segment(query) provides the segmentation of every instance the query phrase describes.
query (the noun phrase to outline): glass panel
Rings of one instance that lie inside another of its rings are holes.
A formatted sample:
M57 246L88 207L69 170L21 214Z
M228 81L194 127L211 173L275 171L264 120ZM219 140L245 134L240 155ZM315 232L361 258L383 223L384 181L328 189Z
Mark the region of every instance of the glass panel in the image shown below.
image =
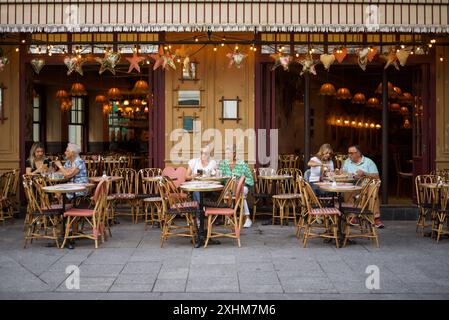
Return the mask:
M40 120L40 114L39 110L40 112L39 108L33 108L33 122L39 122Z
M82 146L82 126L80 125L69 125L69 140L71 143L75 143L81 146Z
M38 123L34 123L33 126L33 141L36 142L40 141L40 137L39 133L40 129L39 131L40 125Z

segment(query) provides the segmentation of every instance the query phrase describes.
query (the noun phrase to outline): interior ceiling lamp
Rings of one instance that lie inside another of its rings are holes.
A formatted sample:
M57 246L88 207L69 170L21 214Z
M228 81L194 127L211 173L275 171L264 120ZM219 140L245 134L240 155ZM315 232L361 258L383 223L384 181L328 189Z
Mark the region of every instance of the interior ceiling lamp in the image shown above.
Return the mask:
M108 102L108 99L103 95L97 95L95 98L95 103L102 104L104 104Z
M104 114L108 114L109 113L111 109L111 105L107 103L104 103L102 107L103 108L103 112Z
M87 94L87 92L83 84L76 82L78 83L73 83L71 89L71 95L74 96L86 96Z
M407 104L413 104L414 100L414 98L412 94L408 92L404 92L400 97L399 95L399 99L402 103Z
M69 111L70 110L72 106L72 102L71 99L63 99L61 102L61 103L60 107L63 112Z
M403 115L407 115L409 112L408 108L405 106L404 106L400 108L400 113Z
M119 88L114 87L109 89L107 95L110 100L120 100L121 96L121 92Z
M403 128L408 129L412 128L411 127L411 124L408 118L406 118L404 119Z
M69 96L68 92L65 90L61 90L63 89L59 90L58 90L56 94L56 98L59 99L67 99Z
M364 94L362 93L357 93L353 96L352 103L357 104L365 104L366 102L366 98Z
M141 106L141 100L137 99L133 99L130 104L134 107Z
M351 99L352 97L352 96L349 89L347 88L339 88L336 94L336 99L343 100L347 99Z
M148 94L149 89L149 85L146 81L142 80L140 80L136 82L132 91L136 94L140 94L144 95Z
M321 87L319 91L319 95L328 96L335 96L336 94L336 90L333 84L329 83L324 83Z
M379 106L380 104L379 99L375 97L370 97L372 98L369 98L366 104L367 106L372 107L374 108Z
M396 111L394 112L401 111L401 108L399 104L397 103L391 103L390 106L390 111ZM408 112L408 109L407 110Z
M391 96L394 92L394 87L392 83L388 82L388 96L391 97ZM377 88L375 92L375 93L380 94L382 94L382 83L380 83Z

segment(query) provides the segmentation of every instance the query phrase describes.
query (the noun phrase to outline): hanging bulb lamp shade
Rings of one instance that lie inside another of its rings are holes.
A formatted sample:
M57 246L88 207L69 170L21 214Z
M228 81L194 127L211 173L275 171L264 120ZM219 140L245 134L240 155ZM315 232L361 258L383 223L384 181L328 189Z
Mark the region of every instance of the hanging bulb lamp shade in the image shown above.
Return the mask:
M400 114L405 115L406 115L410 112L409 111L407 107L404 106L400 108Z
M95 103L102 104L104 104L108 102L108 99L103 95L97 95L95 98Z
M398 87L394 87L393 90L398 96L402 95L402 90Z
M144 112L147 113L149 112L149 109L147 105L144 109Z
M144 95L148 94L149 89L149 85L146 81L142 80L140 80L136 82L132 91L136 94L140 94Z
M137 99L133 99L130 104L134 107L142 105L141 104L141 100Z
M390 111L392 111L396 112L401 111L401 106L397 103L391 103L389 107L390 107Z
M362 93L357 93L353 96L352 103L357 104L365 104L366 102L366 98L364 94Z
M335 96L336 94L336 90L333 84L329 83L324 83L321 87L319 91L319 95L328 96Z
M351 99L352 97L352 96L349 89L347 88L339 88L336 94L335 98L340 100Z
M87 92L83 84L79 83L73 83L71 89L71 95L74 96L86 96L87 94Z
M70 110L72 106L72 102L71 99L65 99L63 100L62 101L60 107L63 112L69 111Z
M56 98L59 99L67 99L69 96L68 92L66 90L60 89L62 90L58 90L56 94Z
M404 92L399 98L400 101L405 104L413 104L414 100L414 98L412 94L408 92Z
M111 109L111 105L107 103L104 103L102 107L103 111L104 114L108 114L109 113Z
M390 82L388 82L388 94L389 98L393 93L394 91L394 87L392 83ZM382 83L380 83L377 88L375 92L375 93L380 94L382 94Z
M409 129L411 128L411 124L409 119L407 118L404 119L403 128L405 129Z
M114 87L109 89L107 95L110 100L119 100L121 97L121 92L119 88Z
M380 104L380 103L379 99L375 97L370 97L372 98L369 98L366 104L369 107L375 108L379 106Z

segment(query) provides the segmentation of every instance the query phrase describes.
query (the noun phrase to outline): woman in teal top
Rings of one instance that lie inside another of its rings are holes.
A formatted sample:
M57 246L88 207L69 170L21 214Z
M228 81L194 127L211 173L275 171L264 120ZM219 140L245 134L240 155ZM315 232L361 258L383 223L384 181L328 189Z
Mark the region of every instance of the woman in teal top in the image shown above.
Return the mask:
M219 168L223 176L235 176L237 180L243 175L245 176L244 197L245 195L244 206L244 213L246 218L244 228L248 228L252 226L252 222L249 217L250 215L249 208L246 199L247 194L250 187L254 186L254 182L253 175L247 163L242 160L237 160L236 156L237 154L235 146L231 147L227 147L225 151L225 159L220 164Z

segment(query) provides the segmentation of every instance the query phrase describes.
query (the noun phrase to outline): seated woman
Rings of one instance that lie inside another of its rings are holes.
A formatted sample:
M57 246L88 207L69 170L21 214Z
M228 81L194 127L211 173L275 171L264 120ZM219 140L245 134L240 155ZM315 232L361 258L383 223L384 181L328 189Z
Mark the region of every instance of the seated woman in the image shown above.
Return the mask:
M40 142L35 142L31 148L29 157L26 161L25 168L26 166L26 174L35 174L44 172L48 171L50 165L50 161L45 157L45 151L43 146Z
M221 171L223 176L235 176L237 180L243 175L245 176L244 197L245 195L244 206L244 214L246 218L243 228L247 228L251 227L252 223L250 219L250 213L246 198L249 188L254 186L254 180L253 175L247 163L242 160L237 160L237 152L235 144L233 147L226 147L225 154L225 159L220 164L219 168Z
M321 181L320 180L323 175L324 171L334 171L334 165L332 159L333 154L333 150L330 144L323 144L316 155L309 160L308 165L310 168L310 174L309 181L312 188L317 195L323 195L327 193L321 191L314 183Z
M216 161L210 158L210 151L208 147L206 147L201 149L201 153L200 158L195 158L191 159L188 163L188 168L186 174L186 180L191 180L200 175L204 172L210 172L216 169L217 165ZM199 192L193 192L193 199L198 202L200 201L200 196Z
M65 179L70 179L70 182L77 183L89 183L88 176L86 166L84 160L81 159L79 155L82 149L77 144L69 143L67 147L65 152L65 156L67 160L63 167L59 160L55 161L55 164L58 168L60 173L63 174ZM80 192L75 194L77 196L85 196L85 192ZM67 194L67 198L73 198L73 194Z

